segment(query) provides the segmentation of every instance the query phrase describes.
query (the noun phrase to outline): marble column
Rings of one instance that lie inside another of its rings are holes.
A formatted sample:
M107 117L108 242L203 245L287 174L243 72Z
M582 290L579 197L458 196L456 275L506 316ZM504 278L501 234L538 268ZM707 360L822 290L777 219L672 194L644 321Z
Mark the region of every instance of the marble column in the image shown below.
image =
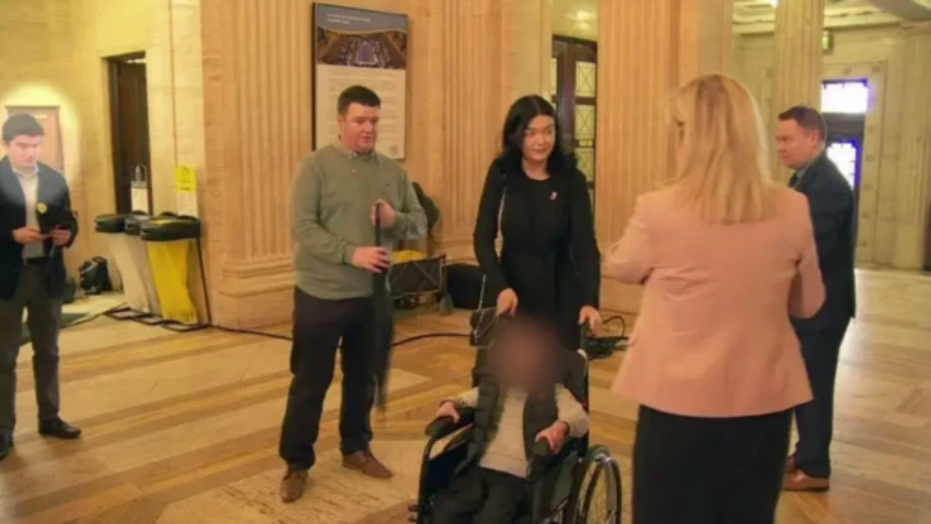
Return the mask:
M669 119L669 99L677 87L698 75L725 70L731 53L731 34L728 23L731 4L724 0L683 0L679 2L648 0L600 0L599 5L598 83L597 141L596 233L603 250L621 236L639 195L658 188L674 174L674 134ZM605 279L602 290L602 308L632 312L639 310L639 289Z
M430 69L431 88L419 102L429 106L433 125L415 132L427 133L429 190L441 209L442 216L436 235L436 248L452 259L473 259L472 232L483 185L490 163L500 149L501 129L508 107L518 96L542 92L549 83L549 57L551 53L551 20L549 0L438 0L430 3L429 38L434 38L426 67Z
M220 0L203 0L202 7L205 170L203 174L202 219L205 225L209 262L208 279L215 322L227 327L248 328L287 321L292 307L293 274L287 216L290 184L297 162L311 150L311 33L309 4L298 0L274 1L244 0L231 3Z
M906 69L901 144L900 170L897 182L897 210L896 239L893 260L893 267L905 269L919 269L926 263L925 258L931 207L931 95L931 23L927 22L906 27L906 63L912 65Z
M311 4L305 0L201 0L203 38L204 142L206 149L202 215L206 224L212 306L218 323L232 327L254 327L287 321L291 312L294 275L287 213L290 185L297 164L312 148ZM403 163L412 179L420 183L441 209L441 219L435 235L435 249L454 259L472 258L471 233L487 168L500 146L500 130L507 107L518 93L540 92L548 79L543 63L549 52L546 42L549 0L343 0L342 5L406 13L411 25L407 112L407 151Z
M821 88L823 76L823 57L822 38L824 27L825 0L780 0L776 9L775 34L775 56L772 77L772 98L770 124L774 126L779 113L793 106L803 104L820 109ZM774 152L772 156L775 176L787 180L791 173L781 165Z
M503 65L506 73L505 98L504 102L508 104L519 97L529 94L537 94L549 99L552 46L552 17L553 9L552 0L510 0L501 2L503 31L502 51Z
M708 73L726 73L731 69L733 52L733 18L733 0L682 0L679 18L679 37L682 59L679 60L679 77L684 81Z

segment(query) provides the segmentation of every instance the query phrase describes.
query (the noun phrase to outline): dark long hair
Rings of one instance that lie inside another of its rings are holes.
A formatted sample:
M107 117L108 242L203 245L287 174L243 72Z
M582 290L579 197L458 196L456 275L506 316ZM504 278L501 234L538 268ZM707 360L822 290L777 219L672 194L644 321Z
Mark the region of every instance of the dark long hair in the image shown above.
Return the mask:
M526 131L531 121L538 116L548 116L554 119L555 144L547 162L547 169L552 175L576 169L577 162L574 153L563 143L562 130L558 117L553 106L543 98L537 95L529 95L520 98L513 103L508 112L502 131L502 148L497 160L510 173L521 169L522 154L521 149Z

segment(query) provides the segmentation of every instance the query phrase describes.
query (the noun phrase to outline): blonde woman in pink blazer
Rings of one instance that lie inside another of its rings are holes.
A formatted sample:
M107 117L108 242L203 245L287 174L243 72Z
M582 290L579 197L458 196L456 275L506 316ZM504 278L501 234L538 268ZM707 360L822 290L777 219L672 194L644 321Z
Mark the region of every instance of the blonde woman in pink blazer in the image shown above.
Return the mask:
M634 455L633 524L686 524L729 522L744 524L771 524L774 520L790 436L791 409L812 399L798 342L789 317L811 318L823 304L824 292L806 197L770 181L767 150L758 108L745 87L735 80L719 74L696 79L677 92L673 119L678 131L677 177L668 188L640 197L624 236L605 256L603 272L607 277L644 286L643 303L629 351L612 389L641 403Z

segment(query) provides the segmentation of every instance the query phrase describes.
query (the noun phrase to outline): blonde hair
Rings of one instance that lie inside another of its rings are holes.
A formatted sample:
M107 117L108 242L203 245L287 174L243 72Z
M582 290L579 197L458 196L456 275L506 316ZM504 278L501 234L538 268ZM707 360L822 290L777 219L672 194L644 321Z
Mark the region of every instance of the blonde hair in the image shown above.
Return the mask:
M764 137L762 121L757 105L747 88L738 81L725 75L711 74L693 80L679 90L674 102L674 120L678 131L679 145L676 186L687 207L692 208L704 221L717 224L736 224L756 222L769 218L773 212L774 189L768 164L768 148Z

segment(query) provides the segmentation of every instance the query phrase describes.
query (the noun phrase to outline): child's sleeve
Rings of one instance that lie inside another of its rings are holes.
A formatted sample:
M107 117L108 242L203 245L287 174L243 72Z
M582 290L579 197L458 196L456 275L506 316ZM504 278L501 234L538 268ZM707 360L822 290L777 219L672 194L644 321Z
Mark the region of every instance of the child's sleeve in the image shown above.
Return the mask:
M457 408L474 408L477 406L478 396L478 388L474 388L446 400L453 402Z
M583 436L589 431L589 418L584 408L576 399L572 393L563 386L559 385L556 391L556 397L558 413L558 419L568 425L570 429L569 435L574 438L578 438Z

